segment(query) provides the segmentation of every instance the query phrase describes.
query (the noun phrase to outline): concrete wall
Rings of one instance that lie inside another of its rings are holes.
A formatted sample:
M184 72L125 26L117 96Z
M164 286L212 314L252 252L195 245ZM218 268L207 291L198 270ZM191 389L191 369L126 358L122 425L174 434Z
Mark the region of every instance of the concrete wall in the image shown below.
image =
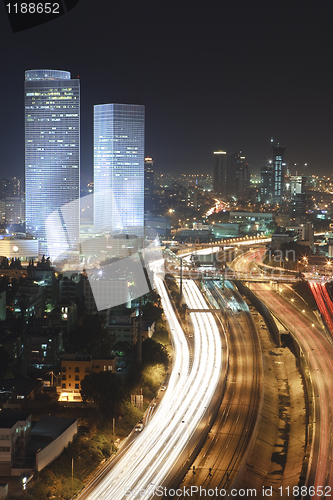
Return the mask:
M60 455L63 451L66 446L72 441L75 435L78 431L78 422L77 420L69 427L57 438L53 441L46 447L39 452L36 453L36 468L39 472L41 470Z
M8 484L9 483L3 484L4 483L0 484L0 500L3 499L5 499L8 493Z
M269 332L274 343L280 348L281 341L278 328L271 314L268 309L249 288L244 285L241 281L237 280L233 280L233 282L237 287L240 293L248 298L255 307L264 318L266 323L268 326Z

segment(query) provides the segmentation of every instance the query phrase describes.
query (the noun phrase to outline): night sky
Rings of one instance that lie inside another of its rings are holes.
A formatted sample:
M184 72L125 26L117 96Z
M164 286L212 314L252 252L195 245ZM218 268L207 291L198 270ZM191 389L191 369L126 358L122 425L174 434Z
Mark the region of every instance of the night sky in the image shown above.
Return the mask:
M12 33L4 5L0 4L0 45L1 49L0 110L0 176L24 175L24 71L28 69L60 69L69 71L81 80L81 170L85 179L92 179L93 152L92 148L93 104L116 102L146 105L146 154L154 157L156 170L167 172L212 173L212 152L218 148L231 152L242 150L254 172L258 172L269 157L271 135L286 147L286 159L290 165L307 162L309 167L298 170L305 174L331 174L332 168L333 102L333 1L272 1L258 2L230 0L200 2L159 0L80 0L78 5L59 19L25 31Z

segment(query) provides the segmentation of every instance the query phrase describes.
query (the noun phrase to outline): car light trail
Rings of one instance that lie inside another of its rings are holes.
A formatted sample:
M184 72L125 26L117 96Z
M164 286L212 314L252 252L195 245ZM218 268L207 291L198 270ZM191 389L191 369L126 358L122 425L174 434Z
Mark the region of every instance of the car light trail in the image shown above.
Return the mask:
M333 487L333 464L331 452L332 448L332 424L333 390L331 382L331 375L333 371L333 348L323 336L317 327L312 327L305 315L288 302L280 295L272 291L269 285L256 284L255 292L258 296L274 313L296 337L307 359L314 390L318 397L314 399L314 429L313 450L309 464L307 485L324 488L325 486ZM316 499L322 498L317 492L312 498Z
M216 324L211 313L191 313L194 329L194 355L191 371L190 369L188 344L174 312L162 279L157 275L157 265L155 265L155 282L157 290L161 297L163 308L169 323L175 349L174 364L167 390L154 415L126 453L104 478L85 499L90 500L118 500L137 497L138 490L145 490L144 498L152 498L154 494L154 487L169 485L174 473L173 468L181 456L185 462L191 446L191 439L201 423L215 392L220 378L221 362L221 338ZM191 280L183 283L184 295L190 308L208 308L197 287Z

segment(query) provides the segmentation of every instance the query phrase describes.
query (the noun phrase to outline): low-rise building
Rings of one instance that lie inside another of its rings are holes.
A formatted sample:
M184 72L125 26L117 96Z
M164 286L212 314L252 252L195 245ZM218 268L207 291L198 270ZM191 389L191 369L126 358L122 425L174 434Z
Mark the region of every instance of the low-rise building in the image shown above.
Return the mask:
M6 236L2 239L0 239L0 255L9 258L19 258L22 260L27 260L34 259L38 257L38 240L33 238L24 238L20 236Z
M30 279L27 279L24 285L20 286L18 291L15 296L14 301L14 313L19 314L23 313L26 318L30 316L36 315L38 317L42 317L44 312L45 302L45 298L44 287L34 282Z
M179 241L196 242L208 242L212 240L213 235L209 225L204 228L200 229L191 229L183 228L179 230L176 234L175 238Z
M59 360L62 347L62 330L59 328L52 328L48 326L48 322L49 318L44 319L35 319L32 330L27 333L26 353L27 363L34 368L41 369L45 367L51 367L56 365Z
M44 416L35 426L32 430L31 435L31 439L27 446L27 451L34 457L37 471L41 471L46 466L61 454L66 446L71 442L78 431L78 419L50 416Z
M29 413L25 413L14 411L8 411L0 413L0 476L14 476L21 475L24 469L29 469L25 460L26 445L30 438L31 430L31 416Z
M62 334L69 331L76 326L77 322L77 307L75 303L58 303L53 310L49 313L48 317L49 321L49 327L54 330L58 331Z
M287 226L285 230L294 232L297 237L297 241L302 244L306 244L311 247L312 251L314 248L314 233L313 226L312 222L306 222L308 223L301 224L294 226Z
M244 229L260 231L266 231L267 225L273 221L273 213L257 212L235 211L230 213L230 223L242 223Z
M25 377L20 378L6 379L1 381L0 407L4 410L26 410L29 406L30 401L35 400L41 392L43 385L42 380L36 380Z
M82 400L80 391L81 387L81 382L88 373L93 372L110 371L116 373L116 356L106 356L102 357L96 356L76 354L66 354L62 357L61 364L61 387L57 388L60 393L59 401L81 402Z
M108 317L107 328L108 331L111 336L114 337L116 342L122 341L127 342L131 344L135 344L137 340L137 334L138 320L137 316L138 312L135 308L115 307L111 309Z
M292 231L288 231L284 233L276 233L272 234L271 241L271 249L274 250L279 250L281 246L281 244L285 243L296 242L297 240L297 235Z

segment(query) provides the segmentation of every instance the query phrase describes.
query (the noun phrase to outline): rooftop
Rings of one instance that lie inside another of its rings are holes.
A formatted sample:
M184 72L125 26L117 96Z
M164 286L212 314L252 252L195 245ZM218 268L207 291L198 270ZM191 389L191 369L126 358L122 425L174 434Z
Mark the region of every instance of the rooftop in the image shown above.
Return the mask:
M30 415L29 413L25 412L20 412L11 410L0 414L0 428L5 429L10 429L19 421L25 421L29 419Z

